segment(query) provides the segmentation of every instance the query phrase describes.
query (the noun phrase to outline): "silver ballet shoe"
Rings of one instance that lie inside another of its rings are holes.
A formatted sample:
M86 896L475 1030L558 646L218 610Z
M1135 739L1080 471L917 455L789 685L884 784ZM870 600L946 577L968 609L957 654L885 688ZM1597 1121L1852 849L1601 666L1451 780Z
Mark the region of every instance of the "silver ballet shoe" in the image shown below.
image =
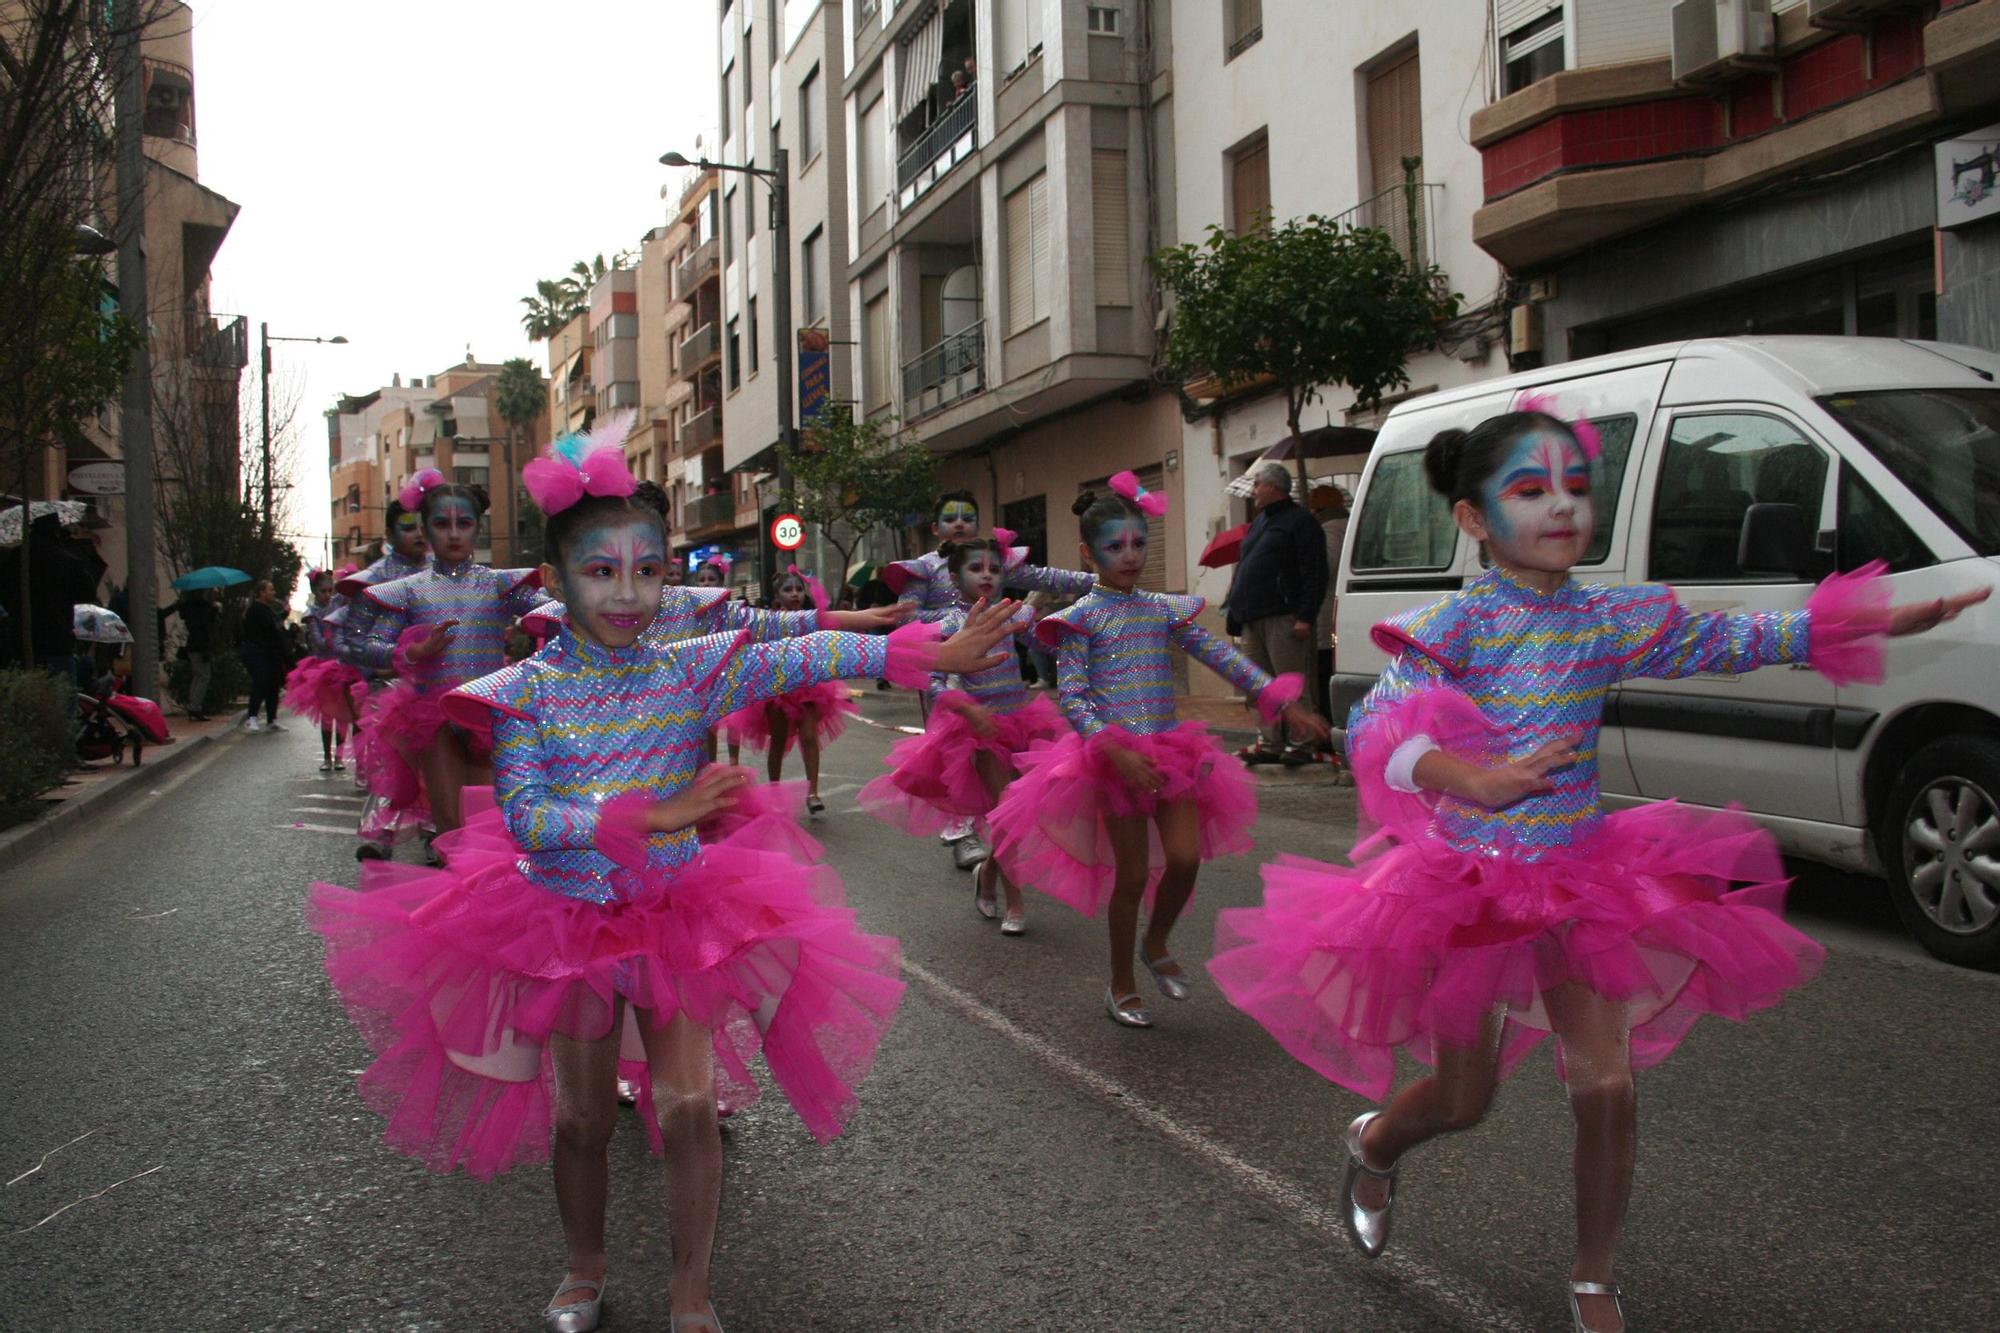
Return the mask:
M566 1282L557 1290L556 1297L566 1290L589 1288L594 1292L589 1299L558 1305L554 1304L555 1297L551 1297L551 1304L543 1310L544 1333L592 1333L600 1327L605 1280L601 1277L593 1283L588 1281Z
M1148 958L1142 939L1137 949L1137 955L1139 960L1152 977L1162 994L1171 1000L1183 1001L1188 998L1192 988L1186 973L1169 974L1161 971L1161 965L1174 962L1170 955L1162 954L1158 959Z
M694 1330L707 1330L711 1333L723 1333L722 1325L713 1313L696 1313L670 1316L670 1333L690 1333Z
M1020 936L1026 934L1027 928L1024 911L1008 911L1002 918L1000 926L1000 934L1008 936Z
M1134 1028L1149 1028L1153 1025L1150 1013L1142 1006L1130 1008L1124 1007L1124 1001L1140 999L1136 991L1119 997L1107 986L1104 996L1107 1013L1116 1022L1123 1026Z
M962 870L969 870L988 859L990 852L988 848L974 832L969 834L953 843L953 856L955 866Z
M1368 1258L1379 1258L1386 1248L1390 1236L1397 1168L1393 1167L1385 1171L1368 1166L1362 1153L1362 1136L1369 1123L1381 1114L1372 1111L1362 1114L1350 1123L1344 1137L1347 1160L1341 1191L1341 1215L1351 1240L1359 1251ZM1362 1174L1388 1182L1389 1192L1387 1201L1379 1210L1362 1207L1355 1199L1355 1186Z
M973 875L975 908L980 916L988 920L998 919L1002 913L997 900L997 885L989 884L987 867L991 862L985 862L980 865Z
M1580 1295L1608 1296L1615 1302L1621 1327L1625 1326L1622 1305L1622 1294L1618 1284L1571 1280L1569 1284L1569 1300L1574 1333L1599 1333L1584 1321L1578 1299Z

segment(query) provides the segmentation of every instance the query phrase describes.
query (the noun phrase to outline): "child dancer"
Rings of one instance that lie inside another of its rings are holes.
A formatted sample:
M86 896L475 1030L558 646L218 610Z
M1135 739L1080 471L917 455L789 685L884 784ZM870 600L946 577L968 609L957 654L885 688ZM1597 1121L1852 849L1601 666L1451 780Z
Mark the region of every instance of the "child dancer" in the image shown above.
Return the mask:
M388 791L397 805L414 804L419 787L436 829L447 832L460 826L459 793L468 781L486 780L485 754L467 745L443 717L439 701L454 687L505 665L505 630L542 599L534 569L494 570L472 560L486 495L480 487L448 482L435 469L424 469L401 492L401 505L420 514L433 555L430 568L391 583L368 585L348 613L349 634L362 640L362 659L377 670L393 666L400 680L369 701L356 751L357 764L369 777L371 788ZM624 412L589 437L565 437L564 446L573 449L623 436L633 416Z
M511 841L490 849L478 824L458 835L446 872L385 865L364 870L364 892L315 886L311 919L329 942L328 974L379 1055L362 1079L363 1095L389 1118L388 1143L442 1171L461 1165L481 1178L549 1154L553 1127L557 1200L568 1250L568 1271L543 1317L547 1329L596 1329L606 1286L604 1223L619 1041L627 1008L637 1008L646 1061L641 1075L665 1156L674 1267L668 1290L675 1330L718 1330L707 1279L721 1185L714 1082L754 1095L749 1063L759 1054L809 1130L823 1142L840 1131L902 992L895 940L861 934L833 873L731 841L703 850L692 828L732 804L747 775L700 765L700 737L727 711L816 680L886 673L913 685L932 669L979 670L1004 628L1004 604L942 646L929 626L909 626L886 638L834 633L754 646L740 633L660 645L643 634L659 607L665 544L662 511L622 498L633 487L619 460L583 457L592 485L574 501L537 493L548 520L544 577L564 594L571 613L545 650L447 696L453 719L492 734L499 808Z
M784 758L796 739L807 781L806 810L815 818L826 809L818 791L821 747L842 733L846 718L859 713L841 681L828 681L800 690L792 691L727 716L722 722L732 764L743 746L768 751L768 779L776 784L782 775ZM781 613L812 609L815 615L831 615L823 587L791 565L775 587L774 609Z
M1582 1331L1623 1328L1612 1264L1632 1180L1637 1122L1632 1071L1664 1060L1703 1012L1741 1019L1811 977L1824 952L1779 917L1785 887L1776 845L1742 815L1661 804L1603 814L1595 762L1603 697L1615 682L1805 662L1836 681L1879 675L1880 652L1869 636L1927 629L1985 594L1890 611L1876 567L1826 580L1801 612L1745 615L1688 612L1665 586L1582 586L1568 572L1591 542L1593 431L1566 425L1533 400L1468 432L1447 430L1428 445L1425 470L1464 531L1484 544L1494 566L1455 595L1377 627L1374 638L1395 660L1356 711L1347 738L1365 809L1384 831L1354 850L1355 870L1290 857L1266 869L1263 906L1222 912L1210 971L1226 995L1315 1071L1373 1099L1388 1093L1399 1046L1437 1070L1347 1126L1343 1215L1356 1246L1373 1258L1387 1245L1398 1163L1413 1147L1481 1120L1498 1082L1551 1030L1575 1119L1576 1247L1570 1283L1573 1325Z
M998 666L965 677L931 677L929 722L923 734L898 741L884 761L891 771L864 787L859 799L864 809L911 832L928 835L961 820L983 818L991 812L1018 773L1018 758L1035 745L1054 742L1070 732L1068 724L1045 695L1025 690L1018 656L1012 654ZM963 541L946 541L941 548L961 600L937 622L942 633L956 632L973 604L998 598L1008 553L998 540L974 537ZM1001 933L1012 937L1026 933L1025 910L1018 884L989 856L975 870L975 907L982 917L1001 920ZM1033 633L1033 613L1023 605L1011 625L1017 637ZM1006 904L1004 917L996 903L996 883L1004 887Z
M333 629L331 644L335 657L360 671L370 695L388 688L388 673L370 664L375 655L364 631L370 617L358 598L365 587L392 582L428 568L429 551L420 516L392 499L387 510L388 549L365 569L336 579L336 593L345 604L327 617ZM397 843L422 830L429 814L422 804L420 783L372 780L356 753L356 784L369 793L357 827L356 859L383 859ZM358 753L367 697L357 700L353 747Z
M1041 621L1036 633L1057 652L1060 706L1075 730L1057 743L1018 756L1021 772L988 819L1002 867L1016 882L1031 884L1092 916L1107 902L1112 974L1103 1000L1109 1017L1128 1028L1153 1025L1134 982L1134 945L1142 897L1152 910L1138 957L1168 999L1186 999L1191 981L1167 952L1170 930L1192 894L1201 861L1249 849L1256 802L1251 777L1222 751L1200 722L1176 723L1169 653L1178 647L1241 689L1268 720L1283 716L1297 728L1326 728L1295 702L1304 684L1295 674L1272 679L1230 646L1194 623L1204 599L1141 591L1136 585L1145 563L1149 516L1165 513L1166 496L1144 492L1130 471L1111 477L1106 495L1085 494L1072 506L1081 518L1081 555L1096 570L1097 586L1076 604Z
M943 543L968 541L978 535L980 512L972 491L956 490L943 493L935 504L931 531L941 547L911 560L894 562L884 567L881 576L909 615L921 620L937 620L958 606L959 594L943 551ZM1025 550L1010 551L1004 585L1009 589L1050 592L1075 597L1090 591L1095 578L1087 571L1061 570L1028 564ZM940 832L940 838L953 847L954 863L963 870L987 860L988 850L975 833L972 819L961 818L950 821ZM992 535L1005 547L1011 547L1015 535L1005 528L995 528ZM924 714L927 724L930 716L927 699Z
M320 772L345 771L344 756L355 713L356 690L366 691L360 671L336 657L334 642L341 623L337 618L347 600L334 591L337 580L355 572L351 566L338 573L321 570L308 571L311 602L303 616L308 652L286 677L281 698L284 708L315 723L321 732L323 757Z

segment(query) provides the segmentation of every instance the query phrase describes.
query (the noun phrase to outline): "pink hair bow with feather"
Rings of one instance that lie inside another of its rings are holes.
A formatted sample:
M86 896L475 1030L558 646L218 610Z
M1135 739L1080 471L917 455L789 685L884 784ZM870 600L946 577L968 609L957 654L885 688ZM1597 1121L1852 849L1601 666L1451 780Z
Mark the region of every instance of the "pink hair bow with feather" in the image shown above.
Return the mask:
M1165 516L1169 507L1168 497L1161 493L1148 491L1140 483L1135 473L1127 469L1107 479L1107 486L1115 493L1134 503L1142 512L1150 516Z
M1582 418L1570 421L1557 411L1554 397L1543 393L1525 392L1516 398L1513 411L1540 413L1566 423L1587 460L1595 462L1602 452L1601 436L1589 420Z
M398 501L404 511L413 512L419 509L427 492L435 487L445 484L446 479L440 471L434 468L426 468L418 471L406 482L399 492Z
M638 487L623 454L623 445L636 419L636 413L626 409L588 432L567 435L551 443L547 455L531 462L523 469L523 484L538 507L546 514L556 514L574 505L586 495L602 497L631 496Z

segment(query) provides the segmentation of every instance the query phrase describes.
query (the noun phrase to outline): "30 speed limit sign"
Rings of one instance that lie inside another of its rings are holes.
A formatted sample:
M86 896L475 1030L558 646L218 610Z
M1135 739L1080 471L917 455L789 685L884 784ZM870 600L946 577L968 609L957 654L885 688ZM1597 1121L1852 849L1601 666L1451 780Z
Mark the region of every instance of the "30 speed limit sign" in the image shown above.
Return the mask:
M777 516L772 522L770 533L773 544L778 548L785 551L795 551L802 545L805 533L803 521L797 514L787 513Z

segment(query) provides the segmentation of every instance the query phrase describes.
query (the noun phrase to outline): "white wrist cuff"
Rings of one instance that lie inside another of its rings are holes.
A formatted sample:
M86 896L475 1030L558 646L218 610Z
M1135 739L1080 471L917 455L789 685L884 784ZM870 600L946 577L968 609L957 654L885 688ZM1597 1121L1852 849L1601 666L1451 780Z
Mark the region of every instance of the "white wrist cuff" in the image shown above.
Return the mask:
M1422 790L1415 781L1414 770L1419 761L1426 755L1441 748L1429 735L1421 733L1404 741L1391 755L1384 769L1384 780L1392 790L1408 794L1417 794Z

